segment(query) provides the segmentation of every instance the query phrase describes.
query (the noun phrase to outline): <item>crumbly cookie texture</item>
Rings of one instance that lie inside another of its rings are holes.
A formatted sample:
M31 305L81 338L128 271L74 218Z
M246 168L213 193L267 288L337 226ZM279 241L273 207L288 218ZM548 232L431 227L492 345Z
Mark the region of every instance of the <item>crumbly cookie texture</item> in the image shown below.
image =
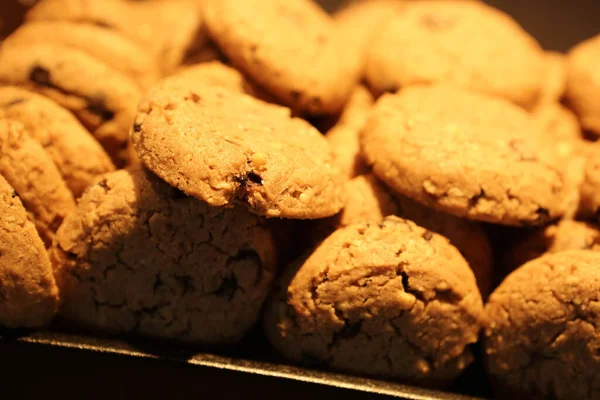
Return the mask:
M597 299L600 288L600 253L582 250L550 254L527 263L507 277L491 296L485 308L486 318L483 340L487 369L500 394L519 398L588 399L600 398L600 358L598 354L600 347L600 304Z
M291 117L289 109L269 104L246 95L200 82L190 82L186 89L153 90L141 104L131 137L139 158L148 168L175 187L214 206L222 206L243 203L254 213L270 217L309 219L328 217L340 211L344 198L342 178L334 162L330 147L324 137L304 120Z
M20 123L7 120L0 120L0 173L14 189L22 201L27 211L29 218L35 225L41 237L47 246L51 245L55 233L68 213L74 208L75 202L73 196L55 165L39 143L31 138Z
M205 16L208 30L213 40L234 64L291 108L311 114L334 114L342 109L359 77L359 66L354 56L346 51L345 40L338 32L330 16L311 0L259 0L251 2L240 0L206 1Z
M467 346L477 341L482 315L482 301L472 272L457 250L445 238L398 217L388 217L379 225L354 225L338 230L323 242L308 258L286 272L274 296L267 305L265 325L268 339L281 353L292 360L322 362L336 369L435 385L449 382L472 361L472 356Z
M12 45L37 43L65 45L82 51L105 63L116 70L126 75L137 83L142 89L150 86L158 79L159 73L155 58L142 47L125 36L120 34L109 28L80 22L62 21L37 21L20 26L5 42Z
M538 43L508 15L481 2L447 1L425 1L411 3L393 17L372 40L367 58L366 77L371 87L378 93L395 91L412 84L446 84L465 88L505 98L519 105L529 107L535 102L542 83L543 53Z
M137 334L196 343L235 343L256 322L262 304L270 289L275 271L275 251L270 231L263 227L259 218L242 209L214 208L173 188L138 165L131 170L122 170L106 175L95 185L89 188L59 230L51 255L57 270L57 279L64 299L61 314L67 319L97 332Z
M98 175L114 170L115 168L108 155L96 140L77 120L71 113L48 98L17 87L8 86L0 87L0 117L9 119L22 123L31 138L39 142L58 169L67 185L75 197L79 197Z
M583 128L593 135L600 136L600 70L596 67L600 62L600 35L598 35L582 42L569 51L567 61L567 72L568 76L566 97L569 104L575 111L578 115Z
M26 212L17 194L4 178L0 175L0 326L11 328L32 328L46 325L51 321L58 309L59 295L53 274L52 268L43 244L33 224L28 220Z
M554 143L541 139L539 128L525 111L504 100L455 88L436 86L413 86L395 95L385 95L377 102L361 135L362 148L368 164L372 165L375 174L396 191L433 208L471 219L508 225L541 225L564 214L566 207L563 171L556 167L558 157Z
M365 123L374 102L372 94L363 86L358 86L353 93L334 127L327 132L326 137L331 146L335 160L343 176L349 179L353 178L366 172L367 168L362 158L359 140L359 133Z
M101 143L116 164L121 165L127 160L128 131L134 119L136 105L142 95L138 86L129 78L82 51L61 45L25 44L21 45L5 45L0 50L0 83L21 86L47 96L72 112Z

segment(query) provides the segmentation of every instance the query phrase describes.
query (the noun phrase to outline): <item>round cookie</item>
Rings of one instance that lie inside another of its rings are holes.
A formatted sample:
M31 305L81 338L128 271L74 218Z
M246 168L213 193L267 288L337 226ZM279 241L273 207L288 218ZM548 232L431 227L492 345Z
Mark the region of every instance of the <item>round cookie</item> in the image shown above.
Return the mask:
M29 44L25 45L4 45L0 50L0 83L21 86L38 92L52 99L75 114L78 118L103 146L118 166L123 164L127 158L128 132L135 115L135 107L141 96L141 92L131 79L82 51L60 45Z
M338 34L332 19L312 0L260 0L249 2L238 0L206 1L205 13L206 23L210 35L221 50L236 66L278 98L284 104L296 110L316 115L333 114L342 109L358 79L360 66L354 56L345 50L345 38Z
M572 109L578 114L582 127L591 134L596 136L600 136L600 72L597 67L600 62L600 34L582 42L569 51L567 61L567 90L566 97Z
M358 86L354 91L335 126L327 132L326 137L331 146L336 163L344 176L350 179L365 172L367 168L360 154L359 132L363 127L374 102L373 97L366 88L362 86Z
M444 238L401 218L388 217L379 225L357 224L340 229L327 238L311 255L286 273L266 308L265 325L267 337L276 349L291 360L321 362L335 369L426 384L437 385L450 382L473 360L468 346L477 341L482 315L482 301L472 272L458 251Z
M412 84L447 84L502 97L522 106L532 106L540 90L543 67L543 53L538 43L509 16L481 2L469 1L425 1L409 4L400 12L373 38L367 58L366 77L370 86L378 93L397 90Z
M159 75L155 59L143 48L125 36L105 27L89 24L65 21L38 21L22 25L5 41L12 46L35 43L54 44L62 45L80 50L107 64L112 68L126 75L137 83L142 89L148 87L156 81Z
M544 54L544 77L536 103L536 107L542 106L548 103L555 103L560 101L565 94L567 85L567 68L566 55L562 53L551 51L546 51Z
M50 256L57 267L57 278L64 299L61 314L66 319L94 331L113 334L135 334L196 343L224 344L237 342L257 320L262 304L270 290L275 272L275 251L271 232L261 225L261 220L241 208L229 209L212 207L175 189L138 165L130 170L122 170L106 175L86 191L74 212L69 215L59 230Z
M600 288L600 253L583 250L551 254L529 262L508 276L490 297L485 309L486 317L483 342L488 374L497 387L499 396L503 394L512 398L546 398L570 400L600 398L600 358L598 354L600 347L600 304L597 299Z
M289 109L269 104L240 93L198 82L190 82L186 89L163 89L159 86L141 103L131 137L140 160L152 171L173 186L214 206L232 205L236 203L246 204L253 213L270 217L309 219L328 217L340 211L344 202L342 179L335 165L328 143L319 132L304 120L291 117Z
M507 225L539 225L561 216L565 212L563 172L555 167L559 158L552 142L542 139L537 126L526 112L504 100L455 88L444 87L416 86L407 88L395 95L385 95L377 102L361 135L362 148L368 164L373 166L374 173L395 191L429 206L458 216L476 220Z
M14 189L27 209L30 220L34 222L41 237L48 247L52 242L54 234L61 224L66 215L74 208L75 202L72 195L61 176L55 165L39 143L31 138L20 123L7 120L0 120L0 173Z
M95 139L77 120L72 114L57 104L43 96L15 87L0 87L0 117L17 121L22 123L30 136L41 144L58 169L67 185L75 197L79 197L98 175L111 171L115 168L107 154Z
M4 178L0 175L0 300L0 326L11 328L30 328L44 326L51 321L58 309L59 295L48 256L41 240L32 223L28 220L26 212L16 193Z

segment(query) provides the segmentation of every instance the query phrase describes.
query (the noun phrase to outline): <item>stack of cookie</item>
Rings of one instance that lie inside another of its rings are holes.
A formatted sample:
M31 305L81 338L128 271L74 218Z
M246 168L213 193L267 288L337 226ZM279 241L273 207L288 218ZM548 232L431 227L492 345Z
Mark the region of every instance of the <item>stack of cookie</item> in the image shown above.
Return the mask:
M72 325L102 334L139 335L191 343L234 344L261 318L271 345L291 362L321 364L338 370L431 386L448 386L474 359L473 345L481 339L486 367L499 392L535 397L592 399L600 396L600 253L593 252L599 239L600 167L589 139L600 136L600 77L593 62L600 57L600 37L577 46L568 56L547 52L510 17L476 0L355 0L331 17L310 0L151 0L143 1L41 0L0 50L0 138L0 165L3 219L0 240L0 324L12 327L44 326L57 313ZM492 276L512 272L495 290Z

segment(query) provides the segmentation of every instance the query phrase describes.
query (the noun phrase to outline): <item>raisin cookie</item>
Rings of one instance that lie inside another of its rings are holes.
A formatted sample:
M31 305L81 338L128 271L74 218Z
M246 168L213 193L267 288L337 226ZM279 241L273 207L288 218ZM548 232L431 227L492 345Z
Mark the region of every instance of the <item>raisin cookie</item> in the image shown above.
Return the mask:
M70 112L45 97L17 87L0 87L0 117L18 121L22 123L30 136L41 144L58 169L67 185L75 197L79 197L98 175L111 171L115 168L106 152L90 133L84 128Z
M214 206L232 205L236 203L246 204L253 213L270 217L305 219L324 218L338 213L343 205L343 183L333 159L330 147L324 137L305 120L290 117L290 109L266 103L244 94L199 82L190 82L186 89L153 90L145 100L141 102L131 137L139 158L149 169L173 186Z
M206 1L205 16L208 30L213 40L233 63L285 104L296 110L316 115L336 113L342 109L358 79L359 66L346 49L342 35L338 35L331 17L312 0L259 0L251 2L239 0Z
M29 217L35 224L41 237L48 247L52 242L54 234L61 224L66 215L74 208L75 202L73 197L55 165L39 143L31 138L20 123L7 120L0 120L0 173L14 189L22 201L28 212Z
M271 287L274 274L275 257L272 234L261 225L259 218L242 209L214 208L175 189L139 166L107 174L95 185L89 188L59 230L51 255L57 270L57 279L64 299L61 314L67 319L92 330L114 334L129 333L197 343L234 343L256 322L261 306Z
M357 224L340 229L327 238L308 258L286 273L267 307L265 325L267 336L274 347L291 360L321 362L335 369L434 385L446 384L454 378L473 360L468 345L476 343L482 316L482 301L472 272L457 250L445 238L398 217L388 217L379 225Z
M539 225L561 216L565 212L563 172L555 166L559 158L553 143L540 139L539 128L525 111L505 100L456 88L436 86L414 86L394 95L387 94L378 101L361 135L362 148L369 165L373 165L374 173L397 192L429 206L461 217L506 225Z
M59 295L48 256L41 240L32 223L28 220L26 212L17 194L1 175L0 178L0 326L11 328L30 328L44 326L51 321L58 309Z
M91 133L95 136L118 165L122 165L127 159L128 132L134 118L136 106L142 95L138 87L131 79L85 53L75 49L59 45L28 44L26 45L4 45L0 50L0 82L24 87L38 92L52 99L75 114Z
M366 77L371 87L378 93L397 90L412 84L431 84L442 83L465 88L505 98L521 106L532 106L540 90L543 65L543 53L538 43L509 16L481 2L469 1L425 1L410 3L400 12L373 38L367 58Z
M483 342L488 373L498 388L499 394L524 399L540 398L572 400L600 399L600 303L597 298L600 291L600 253L582 250L550 254L529 262L508 276L490 297L485 309L486 317Z
M582 127L591 134L596 136L600 136L600 72L597 67L600 60L600 35L594 37L584 41L576 46L568 53L567 64L567 72L568 76L566 97L570 105L579 116Z

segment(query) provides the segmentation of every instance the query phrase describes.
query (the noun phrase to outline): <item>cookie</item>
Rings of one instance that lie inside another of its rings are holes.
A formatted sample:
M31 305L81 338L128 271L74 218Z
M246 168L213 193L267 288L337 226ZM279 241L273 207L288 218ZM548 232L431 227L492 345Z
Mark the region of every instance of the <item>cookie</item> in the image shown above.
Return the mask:
M5 41L14 46L21 44L56 44L63 45L80 50L107 64L112 68L126 75L137 83L142 89L151 86L158 78L159 74L156 59L140 46L125 36L105 27L89 24L65 21L38 21L22 25Z
M333 114L342 109L359 77L359 68L352 55L346 52L343 38L337 34L333 20L315 3L309 0L262 0L251 2L236 0L206 2L205 15L208 32L224 54L240 69L278 98L284 104L296 110L316 115Z
M571 110L557 102L549 102L536 108L532 113L535 123L538 124L544 136L555 143L558 149L560 155L568 156L572 154L577 153L580 147L586 146L577 117Z
M558 156L552 143L540 139L539 129L525 111L505 100L456 88L444 87L415 86L407 88L395 95L385 95L377 102L361 135L362 148L368 164L373 166L374 173L397 192L436 209L470 219L507 225L541 225L565 213L563 172L555 166Z
M269 104L240 93L200 82L190 82L186 89L153 90L141 104L131 134L131 138L140 160L152 171L173 186L214 206L245 204L253 212L262 216L302 219L324 218L339 213L344 201L342 179L335 165L328 143L319 132L304 120L291 117L289 109Z
M549 103L555 103L560 101L565 94L567 85L567 68L566 55L562 53L551 51L546 51L544 54L544 68L543 79L536 103L536 107Z
M600 359L597 354L600 347L600 335L597 330L600 325L600 305L597 300L600 289L600 253L580 250L551 254L529 262L514 272L495 290L485 308L486 318L483 343L488 373L498 388L498 393L514 398L595 399L600 397Z
M47 245L51 245L54 234L67 214L74 206L74 199L56 167L41 145L30 137L21 124L7 120L0 120L0 173L14 189L20 198L28 212L29 219L34 222L41 237Z
M381 223L386 216L395 215L411 221L424 228L448 238L453 245L459 250L473 271L482 295L486 296L490 293L493 264L493 250L490 242L486 234L479 225L473 222L433 210L400 195L392 194L372 173L354 178L346 184L347 199L344 208L341 213L324 223L329 227L328 235L332 230L360 223Z
M370 87L379 94L400 89L413 84L446 84L505 98L521 106L530 107L535 102L542 83L543 53L538 43L508 15L481 2L471 1L425 1L411 3L393 17L372 40L367 58L366 77Z
M597 137L600 136L600 72L596 66L600 61L600 34L582 42L569 51L567 59L567 88L566 99L573 110L578 114L582 127L592 135Z
M64 318L81 326L100 333L142 335L193 343L235 343L256 322L263 302L271 287L274 274L275 254L271 233L261 225L260 219L242 209L214 208L173 188L139 166L107 174L84 194L74 212L69 215L59 230L51 255L55 265L64 302L61 313Z
M308 258L286 272L273 298L268 302L265 319L265 330L270 343L286 357L297 362L319 362L338 370L432 385L446 384L453 379L473 360L468 345L476 342L482 316L482 301L472 272L457 250L445 238L398 217L388 217L379 225L357 224L340 229L327 238Z
M373 105L374 101L373 97L365 87L359 86L354 91L335 126L327 132L326 137L332 148L335 160L342 174L349 179L366 172L366 166L360 153L359 133L366 121L368 115Z
M586 155L583 180L580 191L580 201L579 208L580 216L586 218L591 218L600 219L600 157L598 157L598 152L600 149L600 144L595 144L591 145Z
M136 105L141 96L140 90L131 79L81 51L60 45L28 44L19 46L5 45L0 49L0 83L21 86L47 96L72 112L100 142L118 166L123 164L127 159L128 131L134 120Z
M79 197L98 175L111 171L115 168L107 154L95 139L77 120L70 112L52 101L40 95L15 87L0 87L0 116L22 123L30 136L40 143L59 171L68 187L75 197Z

